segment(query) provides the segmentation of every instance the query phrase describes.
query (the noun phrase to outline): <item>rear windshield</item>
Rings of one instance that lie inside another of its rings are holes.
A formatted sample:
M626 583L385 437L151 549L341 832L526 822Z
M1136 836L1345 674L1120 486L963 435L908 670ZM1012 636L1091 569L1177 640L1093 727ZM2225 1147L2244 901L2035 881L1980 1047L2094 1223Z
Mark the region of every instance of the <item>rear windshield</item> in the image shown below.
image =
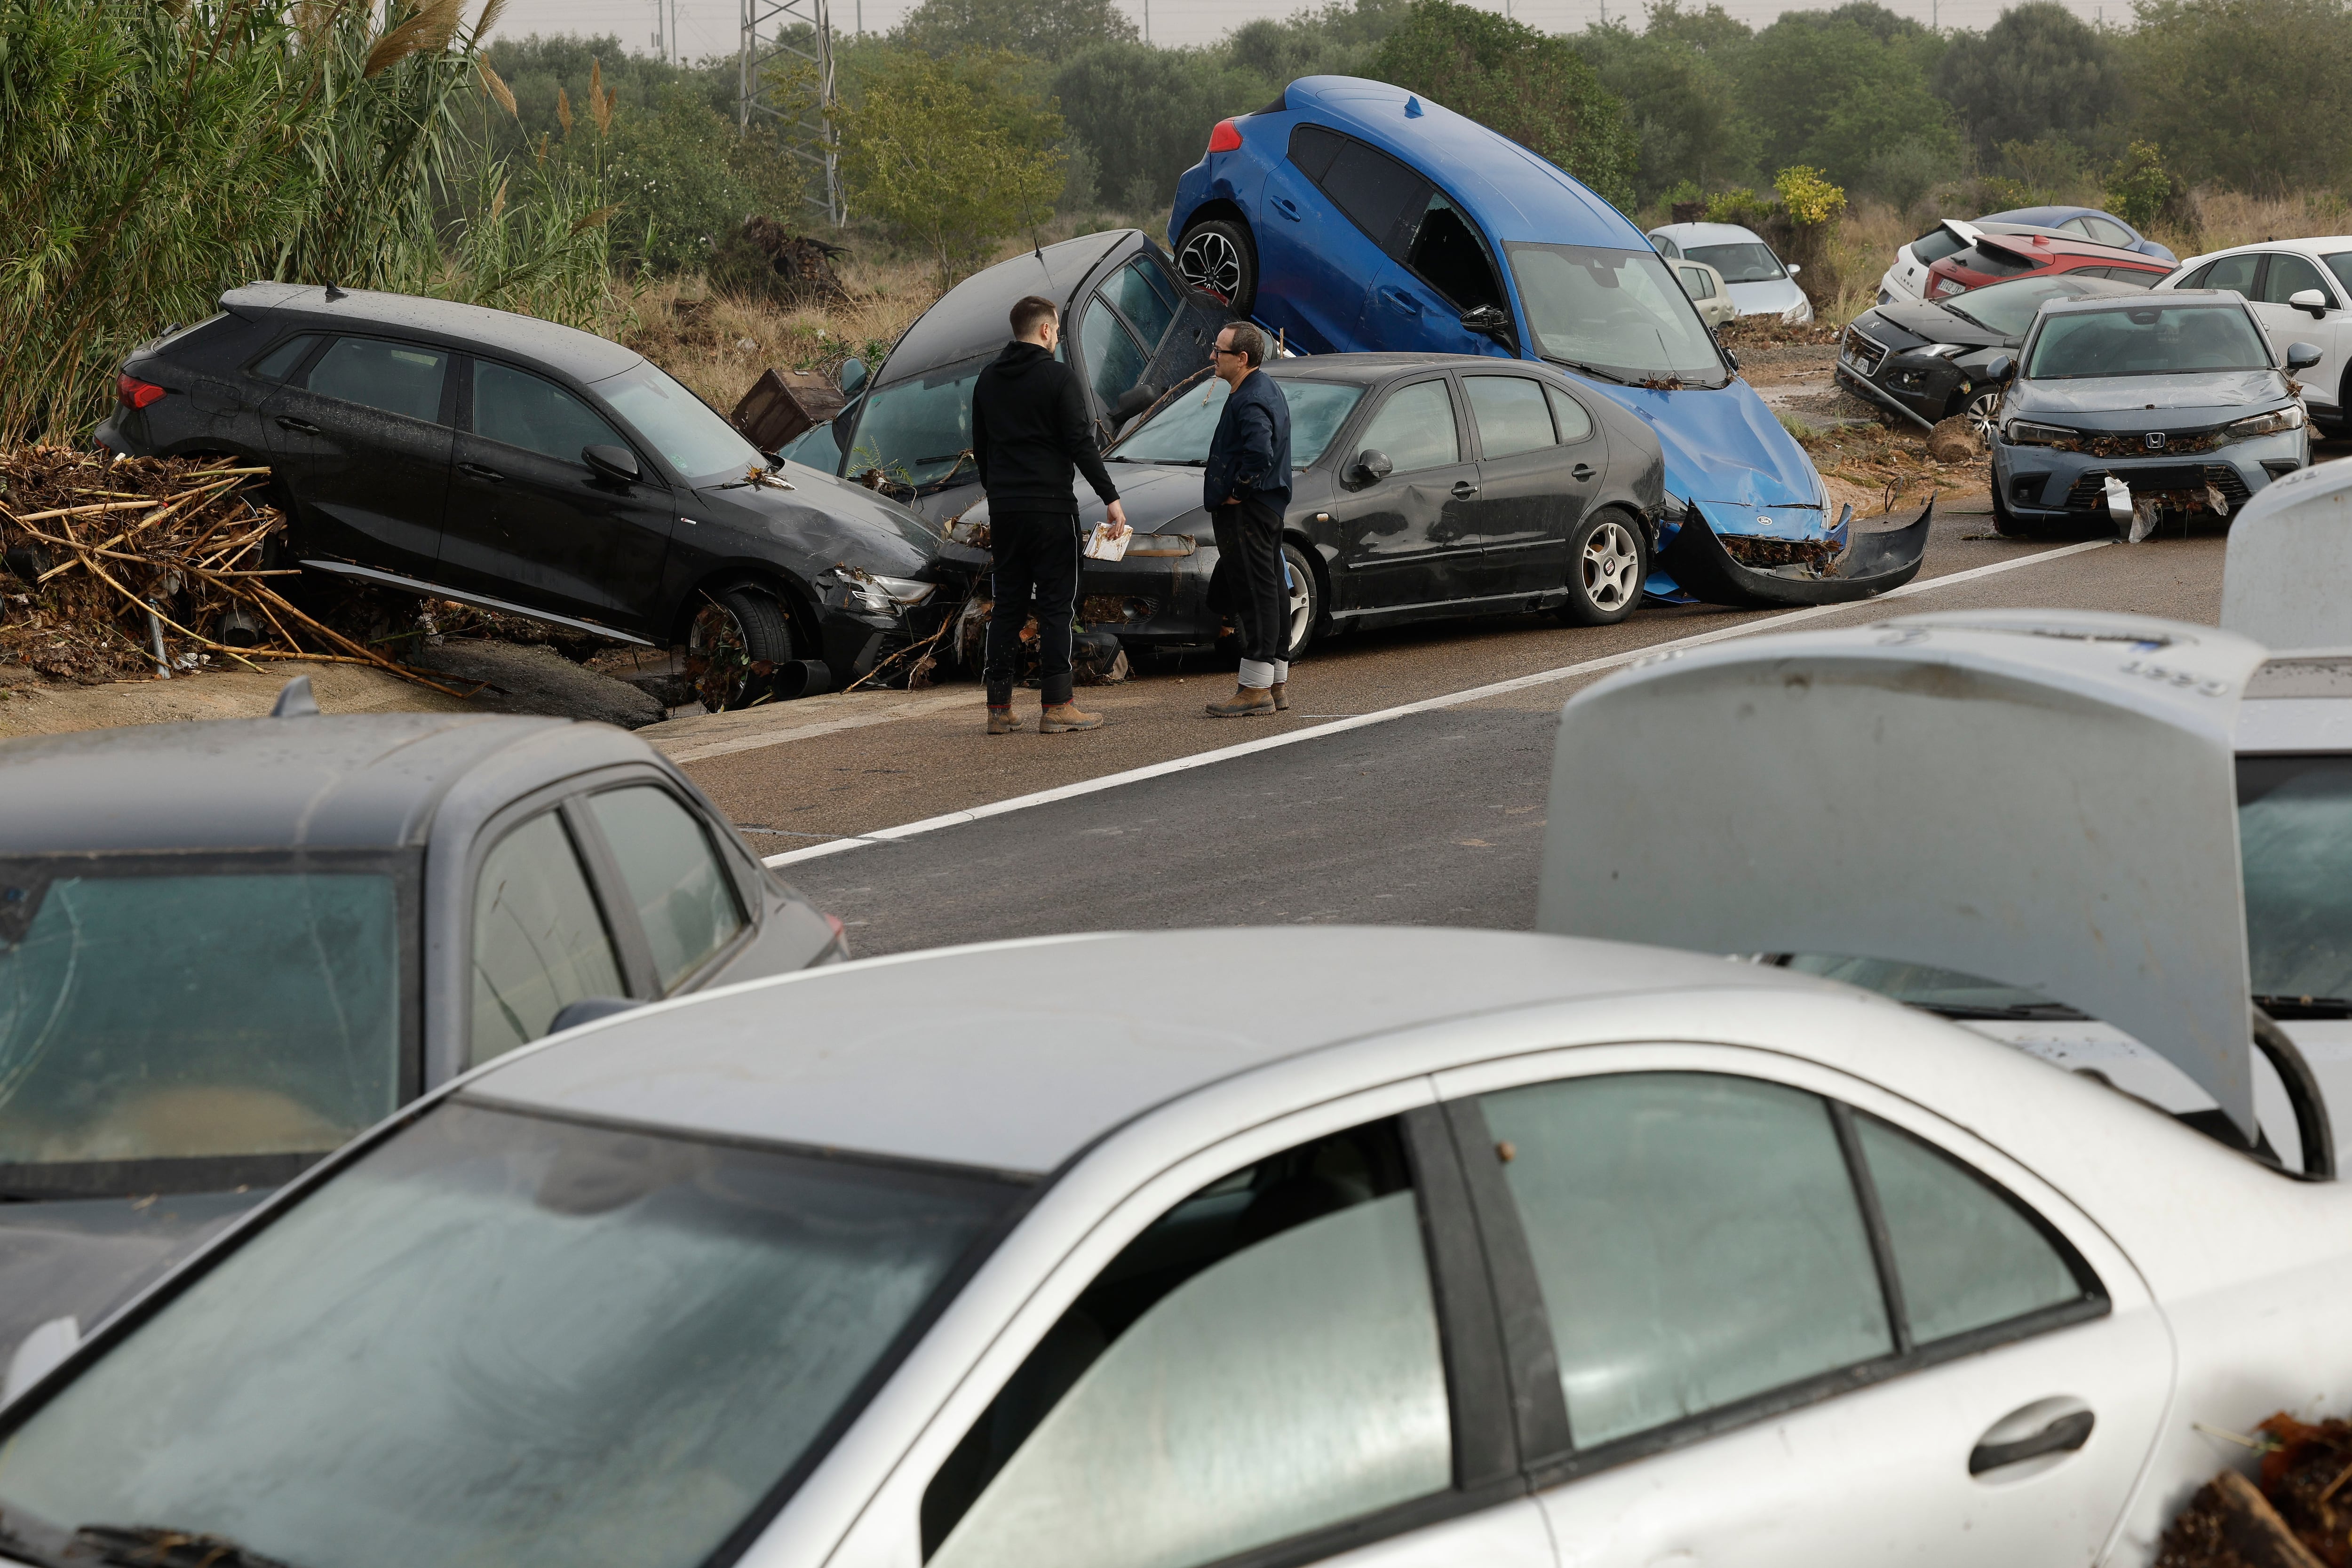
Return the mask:
M2030 349L2024 376L2035 380L2261 370L2272 368L2267 350L2242 307L2231 305L2147 305L2055 316L2042 324Z
M704 1562L821 1448L892 1348L1023 1189L1010 1183L582 1124L450 1101L376 1148L197 1277L84 1373L0 1438L0 1519L47 1558L111 1531L211 1536L222 1562L271 1560L300 1568L416 1568L423 1563L562 1568L593 1563L683 1568Z
M397 1100L402 1056L402 971L398 888L389 871L209 871L199 874L93 874L38 861L0 861L0 1196L183 1189L205 1162L324 1153L392 1111Z
M1181 388L1159 411L1108 454L1113 460L1199 466L1205 463L1211 441L1230 392L1223 381L1203 372L1198 384ZM1316 462L1364 394L1360 385L1276 378L1290 411L1292 468L1302 469Z
M1921 265L1930 265L1956 253L1963 247L1963 242L1940 226L1912 241L1910 247L1915 258Z
M1952 263L1955 268L1971 273L1997 278L2011 276L2032 269L2035 264L2003 254L1971 247L1954 254Z
M1761 243L1740 243L1687 248L1685 258L1711 265L1722 275L1727 284L1772 281L1786 276L1783 268L1768 247Z

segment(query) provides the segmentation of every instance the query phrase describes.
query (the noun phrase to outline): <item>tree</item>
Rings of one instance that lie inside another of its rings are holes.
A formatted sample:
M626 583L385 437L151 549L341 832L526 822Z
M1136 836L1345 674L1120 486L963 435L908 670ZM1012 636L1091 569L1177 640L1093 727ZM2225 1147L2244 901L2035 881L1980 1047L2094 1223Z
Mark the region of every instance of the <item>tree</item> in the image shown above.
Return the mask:
M1937 43L1924 29L1864 1L1825 13L1786 13L1740 53L1738 63L1742 101L1760 137L1760 163L1774 169L1801 163L1816 167L1841 183L1865 184L1870 165L1888 150L1909 141L1936 154L1957 145L1945 104L1929 90L1927 68Z
M2245 191L2336 185L2352 159L2352 123L2339 108L2352 99L2352 12L2339 0L2142 0L2136 9L2139 26L2121 42L2128 101L2126 113L2132 139L2160 144L2172 169L2189 181L2215 180Z
M1591 67L1567 41L1456 0L1413 0L1407 20L1383 41L1369 69L1376 78L1426 96L1550 160L1622 209L1632 208L1639 143L1618 98L1602 86Z
M1083 143L1093 163L1097 191L1102 199L1141 210L1171 202L1177 177L1202 156L1210 128L1220 119L1262 108L1274 90L1263 77L1232 68L1221 51L1159 48L1132 41L1096 45L1072 57L1053 74L1051 89L1071 134Z
M1644 203L1685 182L1703 193L1750 181L1756 163L1756 134L1739 107L1737 87L1728 62L1749 36L1747 28L1713 5L1704 14L1683 13L1670 1L1654 7L1642 34L1617 23L1594 26L1575 39L1578 49L1597 71L1601 83L1622 101L1639 145L1634 181L1637 197Z
M2031 143L2056 137L2081 143L2113 113L2118 100L2119 68L2110 43L2057 0L2030 0L2009 10L1984 34L1959 33L1948 43L1937 72L1937 90L1952 107L1981 155L2011 142Z
M1089 46L1136 40L1138 29L1112 0L924 0L892 31L892 44L940 56L974 50L1005 51L1052 63Z
M1021 58L996 51L977 51L940 58L912 49L880 56L880 68L836 119L842 133L843 172L852 209L875 216L901 240L931 255L943 287L977 267L998 238L1034 227L1050 216L1062 186L1062 118L1020 85Z

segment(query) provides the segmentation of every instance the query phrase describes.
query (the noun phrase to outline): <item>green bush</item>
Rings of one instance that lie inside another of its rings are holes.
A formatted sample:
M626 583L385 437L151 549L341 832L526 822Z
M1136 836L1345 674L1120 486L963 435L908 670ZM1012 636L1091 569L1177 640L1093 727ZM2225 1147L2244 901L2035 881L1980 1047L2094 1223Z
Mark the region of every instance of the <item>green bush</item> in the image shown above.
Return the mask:
M2160 148L2149 142L2133 142L2110 174L2106 190L2107 209L2137 228L2144 230L2153 224L2171 193L2172 180L2162 165Z
M2217 181L2237 189L2263 191L2338 185L2352 164L2352 119L2341 108L2352 100L2352 9L2338 0L2147 0L2137 7L2138 26L2121 41L2129 90L2125 115L2132 140L2161 144L2174 170L2190 181Z

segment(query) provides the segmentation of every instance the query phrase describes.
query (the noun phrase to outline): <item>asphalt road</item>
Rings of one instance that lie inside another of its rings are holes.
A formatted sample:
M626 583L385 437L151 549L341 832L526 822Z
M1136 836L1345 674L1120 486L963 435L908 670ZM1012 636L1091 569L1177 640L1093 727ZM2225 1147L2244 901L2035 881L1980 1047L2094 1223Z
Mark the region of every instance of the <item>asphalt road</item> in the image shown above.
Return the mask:
M1229 671L1164 672L1079 695L1111 719L1100 732L985 737L978 689L926 693L929 707L905 718L687 763L689 773L769 851L803 850L1038 792L1076 791L1066 798L794 862L783 871L848 925L855 952L868 955L943 944L1082 931L1247 923L1427 923L1522 930L1531 924L1557 710L1597 669L1357 728L1330 730L1330 721L1773 620L1772 613L1645 609L1614 629L1570 628L1530 616L1363 635L1322 648L1294 670L1294 711L1278 720L1209 721L1199 705L1230 689ZM1843 607L1801 623L1822 628L1916 611L2021 605L2136 611L2209 624L2218 616L2223 541L2219 530L2130 546L2011 542L1993 537L1985 516L1953 512L1940 518L1925 573L1901 600ZM1295 742L1096 789L1091 782L1280 734L1323 729ZM1580 831L1608 832L1607 811L1597 805Z

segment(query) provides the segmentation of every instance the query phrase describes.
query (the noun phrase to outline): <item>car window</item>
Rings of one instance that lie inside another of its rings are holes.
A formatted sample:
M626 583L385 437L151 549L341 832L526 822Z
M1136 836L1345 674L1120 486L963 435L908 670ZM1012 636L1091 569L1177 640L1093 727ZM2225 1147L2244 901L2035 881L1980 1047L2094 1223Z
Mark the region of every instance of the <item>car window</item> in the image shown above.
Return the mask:
M2237 760L2238 821L2253 992L2263 998L2352 1000L2352 756L2317 753L2299 756L2246 756Z
M2323 258L2329 269L2347 292L2352 292L2352 252L2334 254Z
M1539 1278L1576 1446L1589 1448L1893 1352L1895 1345L1864 1222L1827 1101L1807 1092L1724 1074L1664 1072L1610 1075L1539 1084L1480 1097Z
M548 810L510 832L492 850L480 871L473 901L472 950L473 998L468 1065L478 1065L545 1034L557 1011L575 999L626 994L615 952L586 877L558 813Z
M1098 296L1088 303L1084 319L1083 348L1086 374L1097 400L1106 411L1140 380L1148 357L1131 334Z
M320 395L427 422L438 421L449 355L443 352L416 345L371 339L338 338L306 377L307 390Z
M278 346L255 363L251 372L257 378L282 382L289 378L304 358L320 340L317 334L300 334ZM438 405L436 394L436 415Z
M2250 299L2254 298L2256 275L2262 258L2259 254L2242 254L2220 258L2204 268L2194 284L2186 286L2234 290Z
M1690 247L1685 258L1711 265L1730 284L1771 281L1786 277L1781 264L1767 246L1758 241Z
M1203 371L1193 384L1185 385L1106 455L1113 461L1203 464L1230 390L1222 380ZM1298 379L1287 375L1274 377L1288 405L1291 420L1290 452L1294 470L1305 469L1318 458L1364 395L1360 385Z
M641 363L625 371L593 383L593 391L645 437L677 470L693 483L740 479L751 468L764 466L764 459L747 439L687 388L651 363Z
M1407 260L1415 226L1427 206L1432 191L1431 184L1405 164L1362 143L1316 128L1299 126L1292 138L1293 160L1369 237L1397 259ZM1321 132L1314 137L1298 134L1310 130Z
M1663 237L1652 237L1656 248L1666 258L1679 259L1684 254L1676 242Z
M1963 247L1963 242L1951 232L1939 226L1912 241L1910 247L1913 256L1919 264L1926 266L1953 255Z
M1444 380L1429 380L1395 391L1371 419L1358 445L1358 451L1377 450L1389 457L1393 472L1402 473L1458 462L1462 457L1450 394Z
M1502 307L1504 300L1493 266L1468 219L1442 194L1430 195L1421 214L1412 221L1413 230L1404 256L1408 266L1460 310L1465 310L1486 305Z
M2006 252L1973 246L1957 253L1950 258L1952 268L1961 271L1996 278L2008 277L2030 270L2041 264Z
M1451 1422L1438 1331L1415 1202L1394 1125L1382 1122L1292 1149L1202 1189L1147 1228L1106 1268L1029 1356L933 1478L921 1502L920 1542L931 1568L1190 1568L1446 1490L1452 1476Z
M2066 220L2056 226L2060 231L2077 235L2086 238L2091 237L2091 231L2085 220L2079 216Z
M942 367L892 383L867 395L856 424L845 472L853 479L877 468L887 480L918 488L942 485L960 472L971 477L972 395L979 374L994 354Z
M1697 266L1677 268L1676 271L1686 294L1696 300L1714 298L1717 291L1713 279L1709 272Z
M2176 305L2146 304L2061 316L2043 321L2033 338L2024 374L2030 379L2059 379L2143 374L2174 374L2207 371L2272 369L2268 351L2242 306L2216 302Z
M1855 1113L1854 1123L1890 1242L1912 1341L1923 1345L2079 1300L2085 1291L2066 1258L2013 1203L1982 1178L1927 1143L1867 1114Z
M2280 252L2272 256L2261 287L2261 300L2286 305L2296 292L2312 289L2319 290L2331 308L2336 300L2316 266L2303 255Z
M1101 290L1139 333L1147 349L1155 350L1176 318L1177 303L1173 289L1151 261L1140 257L1115 273Z
M2128 248L2137 243L2131 233L2121 226L2108 219L2096 216L2088 216L2083 220L2086 231L2091 237L2099 242Z
M606 444L629 447L609 424L572 394L542 378L488 361L474 362L473 430L482 437L583 467L582 451L586 446Z
M1554 446L1557 439L1541 384L1532 378L1517 376L1472 375L1464 377L1464 383L1485 458L1494 459Z
M731 881L699 823L668 791L647 784L601 792L589 796L589 805L609 845L648 939L661 985L666 992L730 941L746 923Z
M1557 429L1559 442L1563 445L1572 444L1590 437L1592 427L1589 413L1576 399L1559 389L1547 384L1545 387Z

